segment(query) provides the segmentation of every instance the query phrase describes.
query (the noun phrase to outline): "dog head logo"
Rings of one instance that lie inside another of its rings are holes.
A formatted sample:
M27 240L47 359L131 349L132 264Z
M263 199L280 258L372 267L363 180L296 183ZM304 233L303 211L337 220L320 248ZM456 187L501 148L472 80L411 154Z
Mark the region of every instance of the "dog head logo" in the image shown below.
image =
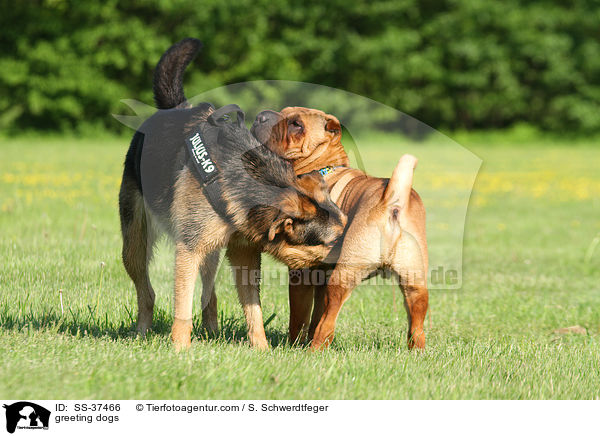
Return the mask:
M34 403L22 401L24 402L17 402L10 405L2 405L6 410L6 428L9 433L14 433L17 428L22 429L48 429L50 415L50 411Z

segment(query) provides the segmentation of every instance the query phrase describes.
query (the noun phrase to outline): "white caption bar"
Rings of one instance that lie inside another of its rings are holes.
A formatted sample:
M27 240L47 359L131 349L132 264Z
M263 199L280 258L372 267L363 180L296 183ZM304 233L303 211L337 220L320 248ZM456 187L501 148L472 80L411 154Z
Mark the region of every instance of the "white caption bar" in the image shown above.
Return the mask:
M4 430L19 436L36 435L87 435L125 434L164 435L175 431L216 432L211 434L228 435L237 432L246 435L284 434L289 435L324 434L433 434L437 435L458 434L463 435L580 434L597 431L596 422L599 406L597 402L568 401L325 401L277 401L273 400L223 401L198 400L190 401L154 400L95 401L1 400L5 407L0 422ZM45 430L39 434L33 430Z

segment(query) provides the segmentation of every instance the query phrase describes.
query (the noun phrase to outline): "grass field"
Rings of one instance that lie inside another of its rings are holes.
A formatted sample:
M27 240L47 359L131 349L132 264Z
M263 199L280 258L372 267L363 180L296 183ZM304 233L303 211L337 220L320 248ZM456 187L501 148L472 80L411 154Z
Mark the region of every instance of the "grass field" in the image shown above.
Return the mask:
M154 331L146 340L133 337L132 328L136 310L135 291L121 264L117 204L118 186L127 140L29 139L0 139L0 398L63 398L114 399L137 398L206 399L552 399L599 399L600 391L600 246L594 250L594 238L600 238L600 148L593 144L542 143L486 145L481 137L467 146L484 160L472 197L465 230L463 288L456 291L432 290L426 329L428 343L426 351L412 354L405 349L406 317L393 285L361 285L342 309L335 341L329 351L313 355L286 343L288 309L286 285L269 283L263 286L262 300L272 352L255 352L245 343L245 325L228 270L222 268L217 285L221 327L220 338L206 340L198 329L191 351L175 354L169 340L172 306L172 252L168 243L161 243L151 272L158 296ZM402 151L395 140L378 140L360 149L370 171L377 175L388 175ZM554 330L576 324L588 329L586 334L556 334ZM444 226L429 226L430 241L444 243ZM422 163L439 152L431 143L417 153ZM416 188L430 189L427 172L417 172ZM200 325L200 298L196 298L196 325ZM267 267L284 269L268 259ZM444 187L453 190L452 179ZM58 293L62 290L63 311Z

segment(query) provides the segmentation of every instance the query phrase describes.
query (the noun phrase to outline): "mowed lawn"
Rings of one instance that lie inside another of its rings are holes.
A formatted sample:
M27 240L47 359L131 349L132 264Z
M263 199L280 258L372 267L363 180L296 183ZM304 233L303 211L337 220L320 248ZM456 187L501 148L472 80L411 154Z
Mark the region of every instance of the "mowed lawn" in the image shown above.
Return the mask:
M482 140L467 145L483 160L465 225L463 288L459 290L432 290L426 327L427 349L423 352L408 352L405 346L406 320L400 294L392 283L361 285L341 310L335 342L327 352L312 354L286 343L288 309L284 267L264 257L264 263L275 278L264 283L262 297L267 334L274 348L268 352L252 351L245 340L245 324L228 269L222 268L217 282L221 329L220 337L208 339L197 328L191 351L176 354L168 340L172 315L172 248L161 241L151 273L157 297L154 332L144 340L132 335L136 309L135 291L120 261L121 242L117 208L117 195L127 140L36 139L0 139L0 397L29 399L64 398L113 399L140 398L201 399L599 399L600 391L600 245L594 250L594 238L600 238L600 149L597 145L560 143L496 144L490 147ZM402 151L401 142L389 138L360 145L367 169L377 175L389 175ZM444 244L445 225L429 225L430 242ZM431 190L433 174L417 170L416 186ZM438 154L435 144L425 144L417 153L421 163ZM587 333L557 334L554 330L575 325L583 326ZM200 286L198 282L195 304L195 325L200 326ZM436 183L451 191L461 175L458 168L457 178Z

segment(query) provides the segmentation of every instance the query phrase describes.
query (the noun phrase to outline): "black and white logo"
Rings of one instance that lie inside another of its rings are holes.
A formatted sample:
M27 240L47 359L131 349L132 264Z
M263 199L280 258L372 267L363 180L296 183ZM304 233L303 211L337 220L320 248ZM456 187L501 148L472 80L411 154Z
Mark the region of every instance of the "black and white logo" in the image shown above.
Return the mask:
M14 433L16 429L48 429L50 416L51 412L43 407L31 402L22 401L7 405L2 405L6 410L6 429L10 434Z
M215 169L214 164L210 158L199 132L198 132L193 136L188 139L192 146L192 151L196 164L206 173L212 173Z

